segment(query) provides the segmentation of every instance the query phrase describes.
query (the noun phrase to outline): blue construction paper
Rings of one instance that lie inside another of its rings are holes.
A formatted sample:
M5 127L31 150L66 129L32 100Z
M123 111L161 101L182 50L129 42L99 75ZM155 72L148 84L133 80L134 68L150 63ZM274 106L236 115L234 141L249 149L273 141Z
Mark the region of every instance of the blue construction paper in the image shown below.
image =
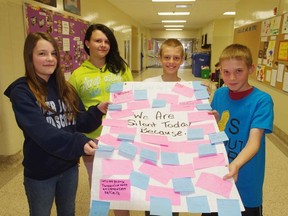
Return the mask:
M151 177L145 174L134 171L132 171L130 175L130 179L131 185L144 190L147 190L150 178Z
M202 90L196 91L194 93L196 99L199 100L204 99L208 99L210 96L206 89Z
M161 99L154 99L152 103L152 108L161 108L166 106L166 101Z
M110 87L110 92L115 93L115 92L119 92L123 91L123 82L118 82L116 83L112 83Z
M204 84L203 86L201 81L193 81L192 83L194 91L195 89L194 93L199 90L199 91L202 90L206 90L207 88Z
M137 151L137 147L131 144L133 143L126 141L122 141L119 146L119 153L124 156L130 158L128 159L133 159L135 156Z
M196 104L197 111L198 110L212 110L212 106L211 108L210 104L206 103L208 104Z
M151 215L164 216L172 216L172 211L171 200L167 198L164 198L151 196L150 199L150 213Z
M240 209L239 200L235 199L217 199L217 203L218 213L219 216L241 216L241 211Z
M90 211L89 216L108 216L109 213L110 203L111 202L101 201L92 200L92 203Z
M217 154L217 150L215 145L207 144L202 144L198 145L198 151L199 157L210 156L215 155Z
M188 178L174 178L172 179L173 187L174 191L176 192L180 192L180 193L184 192L188 192L190 193L195 192L194 186L192 180L193 179L186 177Z
M151 161L155 163L157 162L157 152L147 149L141 149L140 154L140 159L143 161L147 160Z
M134 100L147 100L148 99L147 94L147 89L143 89L145 90L135 90L134 93Z
M134 141L135 137L135 135L131 134L119 134L117 139L119 140Z
M179 161L178 154L173 152L161 152L161 163L167 165L179 165Z
M225 141L228 141L229 139L225 132L223 131L220 132L211 134L208 135L211 143L213 144L217 144L221 143Z
M188 128L187 135L187 139L190 140L203 139L204 137L204 129L202 128Z
M188 212L193 213L211 213L208 201L207 196L197 196L195 197L187 197L186 199L188 210Z
M111 111L118 111L122 110L122 105L120 104L109 104L108 106L108 110Z

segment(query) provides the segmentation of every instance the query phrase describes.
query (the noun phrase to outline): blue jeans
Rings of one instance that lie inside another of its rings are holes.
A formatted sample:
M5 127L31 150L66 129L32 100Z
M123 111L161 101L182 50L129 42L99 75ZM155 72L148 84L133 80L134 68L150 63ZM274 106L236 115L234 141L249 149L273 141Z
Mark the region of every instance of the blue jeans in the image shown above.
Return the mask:
M74 166L68 170L63 173L48 179L44 180L35 180L30 178L24 177L24 185L29 206L30 216L50 216L52 206L55 197L56 208L58 216L75 216L75 203L76 195L78 184L78 172L79 174L78 166Z

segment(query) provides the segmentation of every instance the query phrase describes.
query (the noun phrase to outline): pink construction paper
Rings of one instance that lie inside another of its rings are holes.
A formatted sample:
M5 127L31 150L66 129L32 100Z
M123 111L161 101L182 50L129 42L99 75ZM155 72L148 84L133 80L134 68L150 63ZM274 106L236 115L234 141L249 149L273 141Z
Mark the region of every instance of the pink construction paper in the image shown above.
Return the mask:
M188 87L179 83L176 83L172 90L172 91L184 96L188 97L192 97L194 95L194 91L193 88Z
M189 177L193 178L195 177L194 168L193 164L186 164L184 165L173 166L169 165L163 165L163 168L167 171L171 178L182 178Z
M109 134L106 134L102 135L96 139L108 145L115 146L113 147L118 148L121 142L121 141L116 138L118 137L115 137Z
M163 168L151 163L144 162L139 168L139 171L150 176L152 178L164 184L167 184L171 178L171 177Z
M134 100L134 98L133 91L131 90L127 90L129 91L125 91L114 93L111 95L111 101L114 103L122 103Z
M103 159L102 162L102 174L103 176L118 175L130 175L131 171L133 171L134 170L132 161L130 160L121 160L107 159Z
M162 145L167 146L169 141L168 140L167 136L159 135L142 134L141 134L141 139L144 143L145 142L153 144Z
M122 179L124 180L118 179L100 179L100 185L99 196L100 200L122 200L129 201L131 198L131 189L130 180L128 179Z
M201 173L199 177L197 182L196 182L195 186L209 191L216 194L220 195L224 197L229 198L233 185L231 181L227 180L222 180L224 179L220 177L210 173Z
M226 166L227 164L225 160L224 154L222 153L219 154L211 156L203 157L197 157L193 158L194 169L196 170L203 169L211 167L220 166Z
M207 111L198 111L196 112L192 112L188 113L188 120L191 122L196 122L208 120L213 120L214 118L214 116L210 114L209 115Z
M175 193L173 189L171 188L155 186L150 186L152 185L148 186L146 193L146 201L149 201L151 196L161 197L170 199L173 205L179 205L181 204L180 195L179 193Z
M117 119L127 117L133 116L134 113L130 110L126 109L127 110L115 111L109 111L109 116L113 119Z
M173 104L177 104L179 99L179 96L178 95L174 95L170 94L159 93L156 98L159 100L160 99L164 100L168 103Z
M122 127L126 127L128 126L128 122L127 120L111 119L103 119L102 124L103 126L107 126Z
M137 128L120 127L110 127L110 133L119 134L130 134L135 135L137 132Z

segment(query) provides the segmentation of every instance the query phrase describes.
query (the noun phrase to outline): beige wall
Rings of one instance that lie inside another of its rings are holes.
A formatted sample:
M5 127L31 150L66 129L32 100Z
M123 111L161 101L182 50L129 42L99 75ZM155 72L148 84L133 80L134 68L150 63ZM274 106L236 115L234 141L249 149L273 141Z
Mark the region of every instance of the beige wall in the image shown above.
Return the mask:
M131 69L135 71L140 71L140 53L143 41L153 38L167 38L171 37L182 38L196 38L201 39L201 33L209 32L208 41L212 43L212 56L211 65L213 66L223 48L229 43L233 41L233 29L231 20L216 20L209 24L204 28L199 30L178 32L177 34L165 31L150 31L142 27L127 15L117 9L105 0L90 1L86 0L81 0L81 18L91 22L99 22L113 28L118 41L121 55L123 56L124 52L124 40L130 40L130 55ZM22 11L22 0L0 0L0 79L0 138L1 142L0 149L0 156L4 156L16 154L22 149L23 138L21 133L16 124L9 100L2 94L8 85L18 77L24 75L24 67L22 59L22 53L24 41L24 21ZM271 13L274 7L278 7L278 12L288 12L288 0L240 0L237 5L235 21L234 23L235 27L267 18L262 16ZM288 128L286 124L288 118L287 105L287 94L257 82L251 83L272 95L275 105L275 125L288 135ZM57 0L57 10L63 13L63 0ZM122 33L123 28L131 28L131 32ZM35 4L39 4L34 1L26 1ZM144 49L144 56L146 56L146 49ZM54 10L56 8L49 8ZM144 60L144 66L146 61Z

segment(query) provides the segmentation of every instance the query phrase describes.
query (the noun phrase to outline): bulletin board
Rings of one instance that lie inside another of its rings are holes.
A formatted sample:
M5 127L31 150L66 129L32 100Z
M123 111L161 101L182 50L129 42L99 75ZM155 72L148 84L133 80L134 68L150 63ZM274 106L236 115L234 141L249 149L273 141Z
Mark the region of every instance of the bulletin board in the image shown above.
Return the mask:
M282 91L288 92L288 13L287 13L280 16L276 16L265 20L242 27L235 29L234 36L234 41L248 46L251 50L253 57L253 61L256 67L255 73L251 77L266 85L270 86ZM251 31L245 31L245 29L251 29Z
M37 31L50 33L56 40L58 44L60 52L61 63L62 71L65 73L71 72L80 66L83 61L87 59L87 55L84 49L83 41L85 36L86 30L89 26L89 22L83 20L72 16L65 15L61 13L50 10L49 9L37 6L26 3L24 3L24 12L26 33L35 32Z

